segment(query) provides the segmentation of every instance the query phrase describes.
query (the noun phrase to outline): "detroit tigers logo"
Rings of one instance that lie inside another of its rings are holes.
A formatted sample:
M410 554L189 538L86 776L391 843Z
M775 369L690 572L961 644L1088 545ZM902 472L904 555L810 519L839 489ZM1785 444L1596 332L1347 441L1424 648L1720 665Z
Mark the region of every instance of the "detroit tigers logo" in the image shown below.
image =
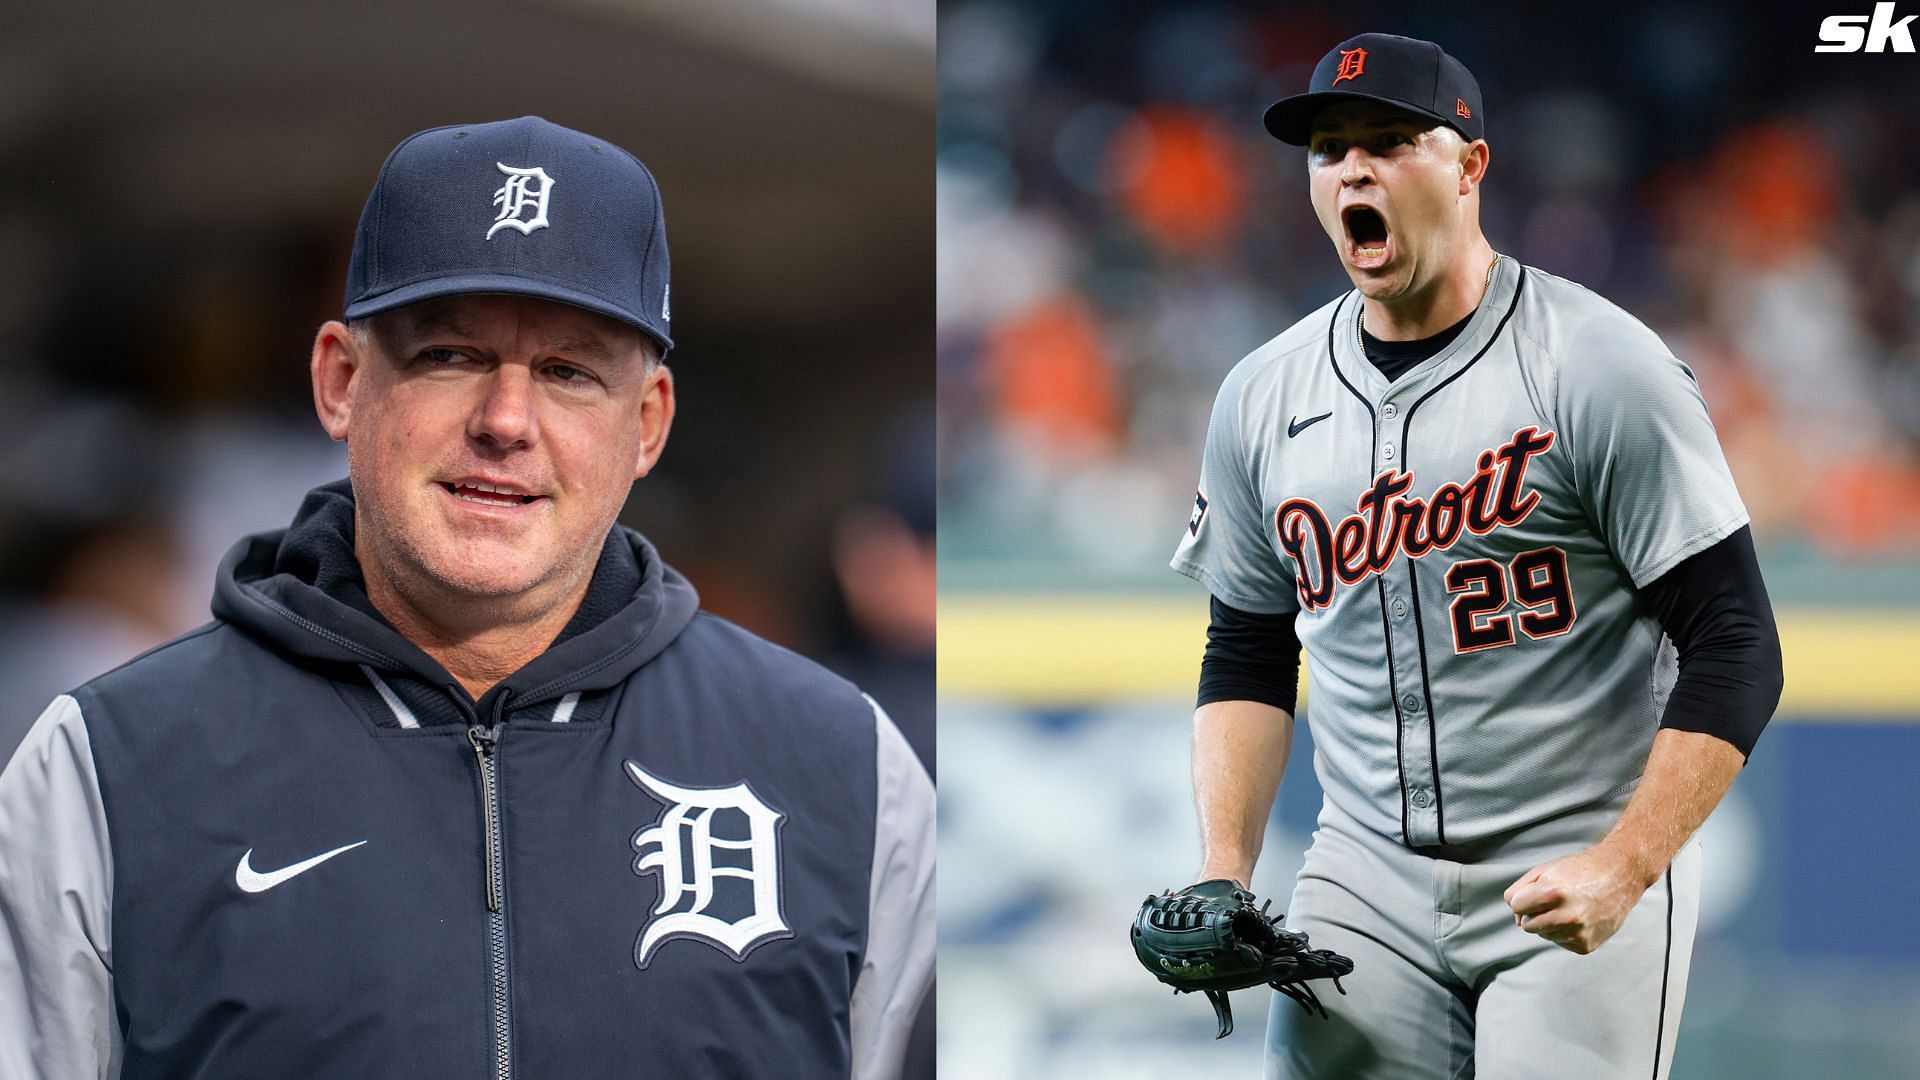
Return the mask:
M1383 471L1356 501L1356 511L1333 524L1326 513L1310 499L1298 498L1281 503L1274 518L1281 546L1295 562L1297 586L1304 610L1311 611L1330 605L1336 582L1352 587L1387 569L1402 551L1411 559L1451 547L1464 532L1482 536L1500 527L1519 525L1540 503L1540 493L1524 489L1528 463L1554 445L1555 433L1530 426L1517 431L1503 446L1478 453L1475 472L1465 483L1443 483L1430 498L1406 497L1413 483L1410 473Z
M725 787L697 788L676 785L652 776L630 759L623 770L638 787L667 807L654 824L636 831L630 843L637 855L631 867L637 875L657 875L662 893L634 947L634 964L644 971L661 944L684 937L706 941L739 961L764 942L794 936L783 915L778 834L784 815L763 803L744 782ZM722 879L745 881L745 888L722 889ZM716 912L725 907L731 919Z
M1335 77L1330 85L1336 85L1342 81L1355 79L1363 75L1367 56L1367 52L1363 47L1350 50L1341 50L1340 58Z
M508 179L494 194L492 201L499 209L498 215L485 237L489 241L501 228L514 228L525 234L549 226L548 207L554 181L541 167L517 168L496 162L496 166Z

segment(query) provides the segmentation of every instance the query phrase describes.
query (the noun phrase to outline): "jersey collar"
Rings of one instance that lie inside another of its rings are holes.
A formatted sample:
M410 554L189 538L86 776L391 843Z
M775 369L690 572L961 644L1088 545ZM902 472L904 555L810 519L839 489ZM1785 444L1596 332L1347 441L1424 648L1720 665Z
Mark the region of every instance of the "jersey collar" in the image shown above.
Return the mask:
M1376 411L1388 400L1411 400L1472 364L1504 329L1518 298L1525 269L1512 257L1500 258L1492 280L1465 329L1446 348L1411 369L1395 381L1389 381L1361 352L1357 333L1361 299L1359 290L1351 290L1336 306L1329 332L1331 361L1341 380Z

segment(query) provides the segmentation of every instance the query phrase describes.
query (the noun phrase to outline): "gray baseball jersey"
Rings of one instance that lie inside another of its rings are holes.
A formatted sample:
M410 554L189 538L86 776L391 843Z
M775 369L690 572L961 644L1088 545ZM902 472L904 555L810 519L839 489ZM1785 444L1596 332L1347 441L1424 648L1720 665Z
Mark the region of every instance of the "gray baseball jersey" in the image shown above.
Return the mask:
M1358 823L1416 848L1498 839L1583 809L1624 800L1641 775L1675 670L1673 650L1635 592L1748 521L1691 372L1641 323L1585 288L1502 258L1475 315L1447 349L1390 383L1359 348L1359 294L1350 292L1251 353L1227 376L1212 413L1196 505L1172 564L1231 606L1261 613L1295 612L1310 681L1317 772L1327 798Z

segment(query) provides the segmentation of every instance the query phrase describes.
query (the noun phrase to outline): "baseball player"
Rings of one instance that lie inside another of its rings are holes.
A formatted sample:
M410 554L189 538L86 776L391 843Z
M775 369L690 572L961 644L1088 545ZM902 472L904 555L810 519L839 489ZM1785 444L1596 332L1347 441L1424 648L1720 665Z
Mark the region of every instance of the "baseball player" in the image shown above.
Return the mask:
M699 610L694 590L643 537L614 523L632 485L658 462L674 415L667 248L658 187L641 161L605 140L528 117L425 131L402 142L383 166L359 223L342 319L321 326L310 358L316 409L327 432L347 443L351 478L313 491L289 528L240 540L219 569L210 624L54 700L0 773L0 1076L22 1080L203 1077L307 1078L895 1077L932 968L933 787L905 740L873 701L827 671Z
M1780 650L1742 506L1692 374L1645 325L1588 290L1498 254L1480 232L1478 209L1490 157L1480 88L1464 66L1430 42L1368 33L1344 42L1318 62L1308 92L1274 103L1264 118L1271 135L1306 150L1313 208L1354 287L1247 356L1226 378L1212 413L1197 498L1172 566L1210 589L1212 614L1193 733L1193 775L1203 848L1202 883L1248 885L1290 745L1300 650L1311 674L1316 771L1326 798L1288 909L1288 926L1353 961L1343 995L1323 993L1326 1021L1275 996L1269 1024L1268 1075L1286 1077L1665 1077L1672 1059L1698 908L1701 854L1694 834L1739 771L1779 698Z

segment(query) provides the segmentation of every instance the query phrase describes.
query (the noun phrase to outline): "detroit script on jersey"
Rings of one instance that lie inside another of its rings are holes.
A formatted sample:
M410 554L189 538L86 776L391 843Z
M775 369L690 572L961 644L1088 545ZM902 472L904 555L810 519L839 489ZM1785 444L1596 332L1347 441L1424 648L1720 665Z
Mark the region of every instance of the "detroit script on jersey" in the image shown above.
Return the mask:
M1402 551L1411 559L1451 548L1464 532L1483 536L1500 527L1521 524L1540 502L1540 493L1524 488L1528 462L1553 447L1555 433L1526 426L1497 448L1479 453L1474 474L1464 483L1442 483L1429 498L1408 497L1414 479L1408 472L1383 471L1355 503L1355 511L1333 525L1325 511L1310 498L1292 498L1281 504L1275 516L1280 543L1295 561L1302 609L1312 610L1329 605L1336 580L1350 587L1386 570Z

